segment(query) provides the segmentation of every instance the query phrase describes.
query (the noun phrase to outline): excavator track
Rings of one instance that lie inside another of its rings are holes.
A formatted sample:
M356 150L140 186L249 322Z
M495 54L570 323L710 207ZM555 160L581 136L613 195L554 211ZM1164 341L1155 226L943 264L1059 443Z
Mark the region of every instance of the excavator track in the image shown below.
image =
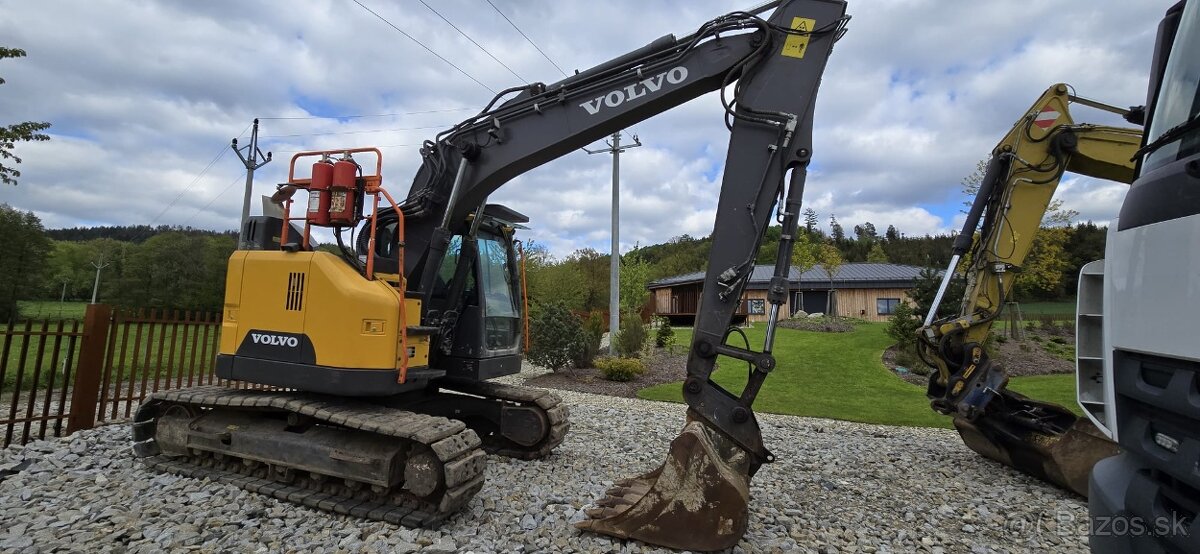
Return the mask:
M440 403L451 406L462 404L463 395L471 395L499 404L503 414L519 413L522 417L510 417L511 423L502 416L499 428L490 433L478 428L483 442L483 448L489 453L522 460L532 460L546 457L563 441L570 428L569 411L559 396L544 389L465 379L443 378L436 382L437 388L459 394L435 393ZM517 430L506 429L506 424L522 427ZM441 414L458 420L458 414ZM519 442L509 437L517 437Z
M434 527L458 511L482 488L486 458L479 436L460 421L361 402L304 393L239 390L213 386L167 391L153 394L139 407L133 426L133 453L151 468L196 478L206 478L316 509L414 527ZM323 456L297 456L281 446L308 441L309 431L328 448ZM244 427L228 421L245 421Z

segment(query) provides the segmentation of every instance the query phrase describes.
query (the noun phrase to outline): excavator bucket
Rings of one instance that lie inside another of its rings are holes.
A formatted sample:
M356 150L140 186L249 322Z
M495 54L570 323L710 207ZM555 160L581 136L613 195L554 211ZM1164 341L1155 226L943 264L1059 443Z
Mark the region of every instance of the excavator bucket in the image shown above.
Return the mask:
M681 550L710 551L725 549L736 545L746 531L748 519L749 484L751 476L751 460L747 452L699 420L691 420L671 444L666 461L658 468L641 476L616 482L594 508L587 511L589 518L576 524L578 528L623 539L631 539Z
M1064 408L1055 404L1035 401L1005 389L1002 393L1003 402L994 408L1005 407L1003 411L989 407L988 412L972 421L962 417L954 417L954 424L965 444L981 455L1041 479L1049 481L1085 497L1088 495L1088 480L1093 466L1100 460L1117 454L1118 446L1102 434L1090 420L1076 416ZM1029 425L1030 421L1037 421L1041 425Z

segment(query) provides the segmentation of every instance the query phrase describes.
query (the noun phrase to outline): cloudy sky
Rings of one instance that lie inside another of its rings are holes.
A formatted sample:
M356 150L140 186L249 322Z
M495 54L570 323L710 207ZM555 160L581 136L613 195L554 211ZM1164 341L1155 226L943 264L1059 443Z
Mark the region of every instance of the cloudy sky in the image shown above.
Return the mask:
M262 117L261 144L277 158L258 172L256 193L268 193L286 177L287 160L295 150L383 145L385 182L403 196L420 161L416 146L482 107L496 90L531 81L553 82L572 71L602 62L668 33L684 35L715 16L756 4L755 0L609 0L605 2L510 0L369 0L360 2L427 47L423 47L351 0L229 2L77 0L65 1L0 0L0 45L26 49L28 58L0 62L0 122L51 121L51 142L19 145L21 185L0 188L0 202L36 212L48 227L108 224L166 224L218 229L234 229L239 215L244 169L228 146L231 137L247 139L250 120ZM861 0L849 4L850 30L834 49L817 101L814 154L804 201L826 220L833 213L846 228L868 220L881 230L891 224L907 235L944 232L956 226L963 199L959 183L1048 85L1067 81L1081 95L1124 106L1143 103L1156 23L1173 0L1081 0L997 2L936 0ZM621 250L682 235L709 235L728 138L718 100L711 94L632 127L644 145L622 156ZM611 158L579 151L519 177L492 197L533 218L527 237L548 245L558 256L586 246L608 251ZM1069 176L1057 194L1084 219L1106 221L1117 212L1125 186ZM1115 116L1077 106L1076 121L1123 125Z

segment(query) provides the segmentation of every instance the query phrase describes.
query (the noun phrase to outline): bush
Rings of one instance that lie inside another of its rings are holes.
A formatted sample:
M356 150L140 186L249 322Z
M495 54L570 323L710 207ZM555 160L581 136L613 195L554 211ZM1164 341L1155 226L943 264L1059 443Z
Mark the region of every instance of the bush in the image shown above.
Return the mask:
M592 367L595 358L599 353L601 341L606 327L602 314L599 312L592 312L582 325L583 339L582 347L574 360L575 367Z
M645 326L642 322L640 316L636 313L628 313L621 317L620 331L617 334L617 350L620 355L626 357L638 357L647 339L647 332Z
M660 348L663 348L672 345L674 342L674 333L672 328L668 319L664 317L658 317L657 320L658 326L655 335L655 345Z
M902 301L896 308L890 318L886 331L889 336L896 341L901 350L914 348L916 343L918 330L921 326L921 321L911 305L906 301Z
M527 357L530 361L553 371L558 371L569 367L581 357L586 342L582 325L579 320L562 303L552 303L543 305L532 311L530 319L531 347Z
M846 318L834 316L827 317L795 319L784 319L779 322L779 326L785 328L807 331L822 332L851 332L855 330L856 320L852 318Z
M620 358L603 357L595 359L595 366L606 380L621 382L626 382L634 380L639 376L645 373L646 369L642 361L636 358Z

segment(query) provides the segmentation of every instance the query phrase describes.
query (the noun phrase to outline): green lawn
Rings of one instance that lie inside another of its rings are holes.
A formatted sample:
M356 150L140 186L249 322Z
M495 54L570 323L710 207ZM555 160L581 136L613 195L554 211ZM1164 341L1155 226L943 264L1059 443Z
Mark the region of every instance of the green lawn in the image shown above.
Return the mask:
M131 379L140 383L144 377L152 381L155 376L168 377L182 375L185 382L190 368L197 375L206 372L202 368L210 368L216 353L218 329L210 327L206 338L203 327L197 325L173 324L130 323L112 327L109 333L115 333L110 382L118 382ZM12 336L8 348L7 364L0 380L0 392L9 393L15 387L19 367L24 367L21 383L21 390L30 390L34 382L34 369L38 369L37 388L44 388L49 381L51 371L57 372L55 386L61 385L63 363L70 354L72 372L76 367L81 337L76 337L73 343L69 337L58 338L58 359L54 361L55 337L47 337L44 342L37 336ZM36 332L42 329L42 322L35 322L31 328ZM48 326L51 333L57 329L58 321L54 321ZM28 344L22 365L22 347L28 339ZM0 336L0 356L3 356L4 337ZM70 331L72 322L65 322L64 331ZM25 324L18 324L17 329L24 331ZM38 362L39 348L42 354L40 366ZM7 329L6 325L0 325L0 330ZM82 333L82 322L77 330Z
M1020 308L1022 313L1027 319L1031 319L1035 316L1042 314L1074 314L1076 310L1076 302L1073 298L1065 301L1045 302L1020 302Z
M847 333L822 333L778 328L775 350L778 366L767 379L754 405L756 411L902 426L951 427L951 419L931 411L923 388L901 380L883 366L881 360L882 351L893 342L884 333L885 323L866 323ZM1013 378L1013 389L1032 397L1060 403L1074 408L1074 379L1071 374L1041 377ZM745 364L723 358L713 380L735 393L740 393L745 381ZM655 400L682 402L681 383L672 383L646 388L638 392L639 397ZM761 348L765 328L760 325L747 331L753 347ZM677 333L676 343L688 344L690 333Z
M84 302L68 301L61 304L57 301L18 301L21 318L39 320L45 319L56 320L82 320L88 303Z
M950 419L932 412L921 388L907 383L893 375L881 363L881 352L893 342L886 336L882 322L859 325L855 331L846 333L824 333L778 328L774 353L778 361L777 368L770 374L754 404L756 411L908 426L951 427ZM744 363L722 358L721 369L714 373L714 381L735 393L740 393L746 378ZM682 401L680 383L672 383L643 389L638 396L655 400ZM753 347L761 348L765 326L760 325L746 331ZM691 338L681 332L676 340L685 344Z
M1011 378L1009 388L1015 391L1037 400L1055 403L1067 408L1079 415L1084 415L1076 402L1075 383L1075 376L1072 373Z

